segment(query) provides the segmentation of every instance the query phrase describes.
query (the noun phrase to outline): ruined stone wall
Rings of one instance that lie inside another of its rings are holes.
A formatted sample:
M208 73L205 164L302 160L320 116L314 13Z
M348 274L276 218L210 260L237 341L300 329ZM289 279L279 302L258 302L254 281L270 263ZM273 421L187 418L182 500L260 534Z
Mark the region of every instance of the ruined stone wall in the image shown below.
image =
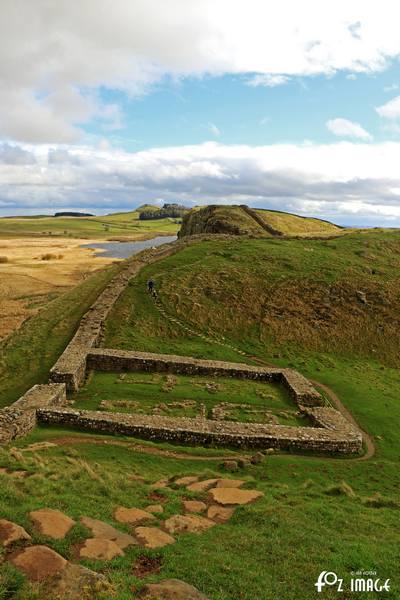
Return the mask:
M37 410L41 408L63 406L66 402L66 389L64 384L47 384L35 385L20 398L10 406L0 410L0 444L5 444L17 438L22 437L31 431L36 426L37 420Z
M322 397L307 379L300 374L290 369L269 368L238 363L220 361L197 359L190 357L100 348L89 350L87 364L88 369L114 372L127 371L133 371L168 372L178 374L215 376L222 376L270 382L278 382L283 384L289 391L294 400L300 406L322 406L324 402Z
M85 377L87 352L99 343L105 321L113 306L132 278L145 266L174 253L188 242L175 242L161 247L157 249L144 251L126 262L126 268L113 278L81 320L77 331L65 350L51 370L50 380L54 382L61 382L66 384L68 391L76 391L82 384Z
M297 427L243 423L186 418L178 418L132 414L66 409L40 409L38 413L39 422L46 424L67 426L88 431L133 436L149 440L171 442L171 443L208 446L225 446L239 448L277 448L286 450L309 451L345 454L360 452L362 445L362 435L353 428L345 433L317 427Z
M108 285L82 319L75 335L51 371L51 383L44 385L36 385L12 405L0 411L0 443L7 443L26 434L34 428L37 422L62 425L94 431L136 436L152 440L163 440L175 443L257 448L274 448L347 454L361 451L363 435L336 410L325 406L323 398L306 378L292 369L266 368L231 362L204 360L188 357L98 348L94 347L100 342L105 321L114 304L130 281L143 267L176 252L185 246L208 237L198 236L146 251L126 262L126 266ZM66 391L76 391L82 384L88 369L96 369L104 371L132 371L139 370L177 373L193 375L224 376L270 382L279 382L286 386L300 410L310 417L316 427L295 427L196 419L72 410L62 407L66 402Z

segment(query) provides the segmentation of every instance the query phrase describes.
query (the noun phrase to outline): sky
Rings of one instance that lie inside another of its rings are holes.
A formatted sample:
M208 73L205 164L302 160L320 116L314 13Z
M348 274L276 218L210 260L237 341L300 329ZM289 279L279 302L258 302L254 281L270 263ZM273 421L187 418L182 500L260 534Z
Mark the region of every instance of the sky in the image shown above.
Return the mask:
M79 210L101 214L132 209L143 203L179 202L191 206L202 204L245 204L325 218L343 225L400 227L400 7L398 0L279 0L79 0L0 0L0 216Z

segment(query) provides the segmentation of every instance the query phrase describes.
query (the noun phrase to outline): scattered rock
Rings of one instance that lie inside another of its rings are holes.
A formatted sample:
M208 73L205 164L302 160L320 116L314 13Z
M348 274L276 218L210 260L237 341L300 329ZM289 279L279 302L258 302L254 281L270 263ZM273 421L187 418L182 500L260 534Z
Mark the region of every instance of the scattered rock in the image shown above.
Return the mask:
M100 538L107 539L117 544L117 545L122 550L131 545L136 545L137 543L133 536L120 531L112 526L100 520L90 518L85 516L81 518L81 523L91 530L94 538Z
M24 528L12 522L5 519L0 519L0 543L5 547L12 545L15 541L30 540L31 536L26 532Z
M88 538L81 546L78 553L80 558L86 558L98 560L111 560L117 556L122 556L125 554L116 543L108 539L102 538Z
M152 513L163 513L164 511L164 509L162 505L160 504L153 504L155 505L150 505L145 508L145 511Z
M207 490L215 484L219 480L217 479L208 479L206 480L205 480L193 483L187 486L188 491L202 492Z
M198 481L199 477L193 476L186 476L175 480L174 483L181 486L186 486Z
M219 505L213 505L208 508L207 517L219 523L224 523L228 521L234 513L234 508L218 506Z
M64 569L56 574L50 581L45 584L46 593L52 598L59 598L63 600L92 600L97 597L95 594L108 591L110 587L105 576L79 565L68 563Z
M164 488L168 486L169 480L165 478L163 479L161 479L154 483L150 486L150 489L159 489Z
M175 543L175 539L170 535L166 533L160 529L155 527L137 527L135 530L135 534L140 543L147 548L159 548Z
M40 533L54 539L63 539L75 523L76 522L60 511L53 509L42 509L30 512L29 516Z
M241 468L246 468L250 466L251 464L250 460L248 459L243 458L238 460L238 466Z
M234 472L238 470L239 466L238 467L238 462L233 460L227 460L223 462L221 466L227 471L232 472Z
M67 566L67 561L60 555L46 546L40 545L36 545L24 549L13 556L10 560L14 566L23 572L30 581L42 581L53 576L63 570Z
M265 454L270 455L275 453L275 449L271 447L271 448L266 449ZM301 412L300 415L301 417Z
M136 524L142 521L154 519L154 515L144 510L136 508L132 508L118 507L115 511L114 516L116 520L122 523Z
M263 495L263 493L255 490L243 490L235 488L214 488L210 490L210 494L213 500L218 503L224 505L244 505L252 502Z
M182 581L175 579L168 579L155 584L147 584L140 593L139 597L144 600L208 600L207 597L194 587Z
M258 452L252 456L251 459L250 458L252 464L257 464L261 463L264 459L264 454L260 452Z
M192 533L200 533L215 525L213 521L204 517L196 515L175 515L164 522L165 529L172 534L187 532Z
M237 488L241 487L244 483L247 483L243 480L229 479L219 479L216 485L217 488Z
M206 510L207 506L204 502L192 500L186 500L188 501L183 501L183 506L185 511L188 512L203 512Z

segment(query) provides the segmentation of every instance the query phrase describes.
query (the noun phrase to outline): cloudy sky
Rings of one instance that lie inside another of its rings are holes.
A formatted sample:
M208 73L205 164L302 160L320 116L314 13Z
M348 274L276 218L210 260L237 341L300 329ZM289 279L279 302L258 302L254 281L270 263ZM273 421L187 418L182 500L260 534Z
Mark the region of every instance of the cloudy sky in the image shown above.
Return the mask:
M0 215L46 213L65 208L101 213L129 209L144 202L178 201L186 204L239 203L324 217L343 224L400 226L400 6L397 0L170 0L0 0Z

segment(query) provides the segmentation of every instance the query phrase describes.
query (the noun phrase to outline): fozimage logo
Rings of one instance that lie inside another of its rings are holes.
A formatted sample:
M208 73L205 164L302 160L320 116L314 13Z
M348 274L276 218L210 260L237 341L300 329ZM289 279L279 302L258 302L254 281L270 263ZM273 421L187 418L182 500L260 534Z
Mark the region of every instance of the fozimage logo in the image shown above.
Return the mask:
M362 571L352 572L348 585L344 584L344 579L339 577L335 572L326 571L322 571L319 575L316 583L314 584L318 592L321 592L325 586L334 587L337 592L349 591L352 592L390 592L390 579L383 580L376 577L377 573L374 571Z

